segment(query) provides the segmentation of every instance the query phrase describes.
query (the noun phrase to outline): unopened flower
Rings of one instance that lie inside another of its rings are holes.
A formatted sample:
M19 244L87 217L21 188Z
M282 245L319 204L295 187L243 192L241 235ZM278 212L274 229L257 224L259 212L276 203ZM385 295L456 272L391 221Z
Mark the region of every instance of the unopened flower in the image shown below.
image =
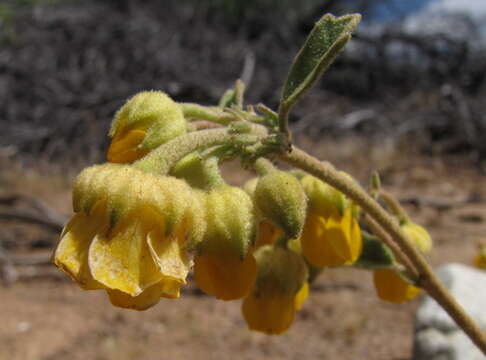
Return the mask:
M203 240L198 246L194 269L195 278L198 285L204 292L213 295L222 300L233 300L247 296L255 280L256 274L256 263L251 250L251 245L255 232L254 208L250 196L240 188L224 185L207 192L205 197L207 230Z
M257 278L255 285L250 295L243 301L242 310L245 319L250 329L270 334L282 334L289 328L293 320L295 311L300 308L307 295L308 288L306 287L307 269L304 261L301 256L290 250L277 246L264 245L255 252L258 267Z
M112 139L107 155L108 161L118 163L127 163L132 162L142 157L151 150L173 138L186 132L186 123L180 106L164 93L159 91L148 91L139 93L127 101L127 102L116 114L111 126L109 134Z
M188 247L200 240L205 226L200 202L185 182L169 177L159 177L145 173L131 167L115 164L105 164L85 169L78 177L74 188L73 203L75 214L63 231L60 242L54 254L54 263L73 278L85 290L106 289L112 303L117 306L143 310L157 303L161 297L176 298L191 266L191 260L188 253Z
M432 249L433 244L432 239L426 229L419 225L409 220L405 222L405 223L401 225L401 228L410 240L421 252L425 253L429 253Z
M302 187L297 178L287 172L275 170L259 178L254 191L254 200L263 219L265 219L281 229L288 238L296 238L300 236L305 221L307 201L306 196Z

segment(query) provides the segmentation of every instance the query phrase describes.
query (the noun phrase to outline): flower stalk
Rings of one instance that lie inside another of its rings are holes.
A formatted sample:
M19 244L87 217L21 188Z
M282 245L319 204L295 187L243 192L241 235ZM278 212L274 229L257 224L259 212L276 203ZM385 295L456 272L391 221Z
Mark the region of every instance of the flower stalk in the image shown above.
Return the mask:
M186 134L173 139L165 144L160 146L143 158L133 163L133 166L143 171L156 174L167 174L174 164L186 155L199 149L221 144L228 143L238 144L239 143L247 143L251 145L267 136L267 132L264 127L257 125L251 125L251 132L246 134L233 134L229 132L227 128L203 130Z
M291 152L282 155L283 160L296 167L308 172L333 186L353 200L391 236L397 245L414 266L419 276L417 285L424 289L454 320L457 324L483 353L486 354L486 335L462 307L450 294L434 273L430 266L419 251L409 241L394 218L390 215L359 186L335 169L333 165L327 162L322 162L303 151L294 147ZM415 269L408 268L411 273Z

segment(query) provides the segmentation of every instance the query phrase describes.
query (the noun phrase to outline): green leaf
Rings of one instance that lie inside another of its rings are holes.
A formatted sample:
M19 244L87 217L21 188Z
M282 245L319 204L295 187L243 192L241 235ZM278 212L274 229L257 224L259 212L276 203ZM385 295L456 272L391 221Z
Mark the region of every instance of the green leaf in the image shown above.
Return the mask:
M283 91L281 102L282 106L289 108L309 89L310 89L319 78L330 65L351 37L351 33L357 26L361 18L359 14L348 15L337 18L330 14L326 14L317 22L308 37L305 43L297 55L290 69Z
M389 268L394 266L395 260L391 250L376 237L366 232L362 232L363 236L363 248L362 253L360 257L352 266L359 267L368 269L372 269Z

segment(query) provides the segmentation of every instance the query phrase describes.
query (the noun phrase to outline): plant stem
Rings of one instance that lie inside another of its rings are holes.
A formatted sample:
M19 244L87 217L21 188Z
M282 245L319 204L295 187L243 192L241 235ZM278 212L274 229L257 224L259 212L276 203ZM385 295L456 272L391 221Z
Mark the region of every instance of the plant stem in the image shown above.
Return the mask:
M258 175L262 176L276 170L275 166L272 163L272 162L265 158L259 158L254 162L253 166Z
M292 151L282 155L283 160L321 179L345 194L354 201L388 233L411 262L419 273L418 286L422 287L451 317L486 356L486 335L472 319L467 315L463 309L440 282L424 258L419 252L409 241L396 221L375 201L360 187L351 180L339 173L331 164L320 161L301 150L294 147Z
M391 210L398 218L400 224L407 222L411 221L410 220L406 212L401 205L391 194L384 190L380 189L378 192L378 196L382 198L388 205L391 209Z
M365 220L374 234L384 243L390 248L393 253L395 257L400 263L404 265L408 273L407 276L416 283L419 278L418 272L407 257L403 253L401 249L398 246L382 228L378 225L374 219L367 214L365 214Z
M288 125L288 118L291 106L286 102L282 101L280 104L278 111L279 129L280 132L284 134L288 145L288 150L292 149L291 148L291 136Z
M266 137L268 133L264 127L257 125L251 125L251 132L246 134L229 134L227 128L203 130L189 133L175 138L160 146L141 159L131 165L143 171L156 174L167 174L175 163L188 154L204 147L204 148L225 143L230 143L243 142L247 140L250 145Z
M236 119L232 114L224 112L220 109L214 108L209 108L205 106L200 105L191 103L181 103L180 105L183 111L184 117L189 119L204 120L223 125L227 125Z

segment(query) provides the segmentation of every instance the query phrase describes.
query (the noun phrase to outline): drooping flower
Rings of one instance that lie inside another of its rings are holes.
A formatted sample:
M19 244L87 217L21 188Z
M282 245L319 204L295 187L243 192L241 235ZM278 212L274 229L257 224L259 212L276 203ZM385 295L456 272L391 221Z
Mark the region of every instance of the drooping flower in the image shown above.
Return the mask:
M395 303L403 303L416 297L420 293L420 289L410 284L403 279L394 271L390 269L382 269L373 271L373 280L376 291L379 298L385 301Z
M302 183L308 197L308 208L306 222L300 239L303 254L310 264L317 267L346 265L354 263L360 256L362 249L362 237L359 225L354 215L355 209L340 192L316 178L308 175L302 178Z
M255 280L256 274L256 263L252 253L251 244L255 231L254 208L250 196L240 188L224 185L211 190L205 197L207 230L204 238L199 245L195 259L194 273L197 284L204 292L213 295L222 300L233 300L247 296Z
M141 158L151 150L173 138L186 132L186 123L180 106L164 93L159 91L146 91L133 96L116 114L111 126L109 134L112 139L107 155L108 161L118 163L129 163Z
M73 278L85 290L106 289L112 303L117 306L143 310L157 303L161 297L174 298L179 297L179 289L184 283L192 263L188 252L189 248L199 241L204 231L205 224L200 200L185 182L171 177L159 177L142 172L132 167L115 164L105 164L85 169L78 177L73 192L73 206L75 214L63 231L60 242L54 254L54 263Z
M256 282L252 291L242 304L243 315L250 329L268 334L282 334L289 328L293 320L295 311L299 309L307 296L308 289L306 285L307 269L304 261L301 256L290 250L277 246L264 245L255 252L258 269Z
M352 215L352 211L349 207L345 212L343 216L338 215L334 215L326 219L315 214L309 213L301 238L302 253L310 264L318 267L347 265L353 263L359 258L362 248L362 242L361 231L357 222Z

